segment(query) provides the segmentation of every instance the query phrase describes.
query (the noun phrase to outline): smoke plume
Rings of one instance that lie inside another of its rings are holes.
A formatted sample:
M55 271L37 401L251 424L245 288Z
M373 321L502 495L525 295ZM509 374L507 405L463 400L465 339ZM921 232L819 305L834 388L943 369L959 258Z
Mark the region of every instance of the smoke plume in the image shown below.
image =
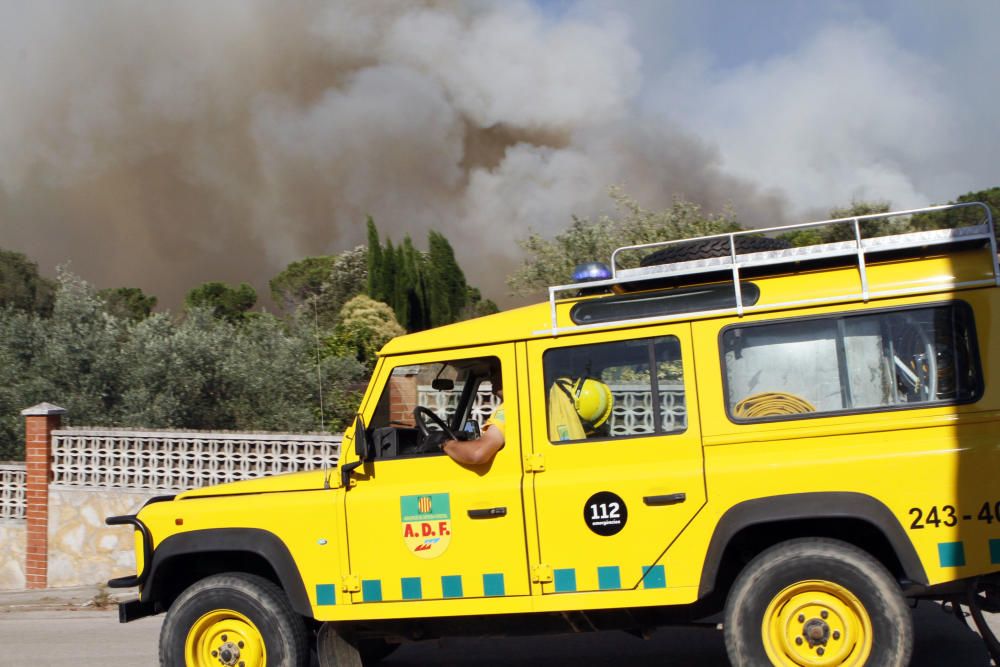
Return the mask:
M0 125L0 246L25 252L51 274L54 266L70 259L73 270L100 287L139 286L175 308L187 290L206 280L249 281L260 290L286 263L306 256L338 252L363 242L366 214L396 241L409 234L421 248L430 228L450 238L471 282L502 302L504 278L520 257L515 241L531 229L552 235L568 225L571 214L594 215L608 208L607 187L619 183L649 209L681 195L716 211L731 203L748 222L782 221L784 201L722 171L716 151L659 119L635 112L641 62L624 23L546 17L530 4L399 0L344 0L334 3L249 0L155 3L108 0L95 3L12 3L0 7L0 85L6 99Z

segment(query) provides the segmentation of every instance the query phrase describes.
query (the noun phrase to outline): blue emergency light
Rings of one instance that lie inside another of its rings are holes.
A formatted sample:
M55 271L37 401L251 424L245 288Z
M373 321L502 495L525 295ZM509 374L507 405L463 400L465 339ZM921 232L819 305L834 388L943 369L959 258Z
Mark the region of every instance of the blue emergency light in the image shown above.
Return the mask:
M611 271L608 266L600 262L587 262L576 266L572 274L572 282L576 283L610 279L612 275Z

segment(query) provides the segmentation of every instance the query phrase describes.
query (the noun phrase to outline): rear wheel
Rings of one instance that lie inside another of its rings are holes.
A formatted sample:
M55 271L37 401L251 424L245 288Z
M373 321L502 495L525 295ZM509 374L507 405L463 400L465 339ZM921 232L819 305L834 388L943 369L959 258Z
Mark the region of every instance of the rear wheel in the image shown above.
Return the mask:
M196 667L255 667L274 666L303 667L309 663L308 634L304 619L293 610L280 588L271 582L258 576L240 573L229 573L204 578L186 589L170 607L160 635L160 659L162 665Z
M903 667L908 664L912 653L912 619L899 587L885 568L867 553L847 543L826 539L813 538L793 540L775 546L756 557L738 577L727 599L724 623L725 641L730 660L736 667L778 666L797 667L803 665L822 667L844 666Z

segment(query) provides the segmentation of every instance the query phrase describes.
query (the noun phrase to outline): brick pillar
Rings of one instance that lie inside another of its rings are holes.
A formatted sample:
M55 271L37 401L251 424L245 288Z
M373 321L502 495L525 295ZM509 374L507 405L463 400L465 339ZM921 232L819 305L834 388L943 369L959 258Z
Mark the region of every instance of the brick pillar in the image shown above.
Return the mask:
M389 380L390 402L390 420L406 424L414 425L413 409L418 405L418 393L417 376L394 376Z
M25 560L26 588L31 589L47 588L48 534L48 489L51 478L51 433L61 426L62 415L66 413L66 409L47 403L42 403L22 411L26 424L26 555Z

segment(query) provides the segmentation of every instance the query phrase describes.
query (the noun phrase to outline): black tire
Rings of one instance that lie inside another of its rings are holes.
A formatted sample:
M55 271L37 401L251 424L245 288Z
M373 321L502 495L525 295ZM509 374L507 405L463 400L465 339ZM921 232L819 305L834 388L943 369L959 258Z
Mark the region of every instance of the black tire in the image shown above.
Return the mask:
M310 658L308 631L304 619L294 611L281 589L273 583L259 576L242 573L225 573L204 578L187 588L170 607L160 633L160 662L164 667L217 667L223 657L222 664L244 664L248 667L261 663L256 658L266 653L267 666L306 667ZM188 650L194 658L187 660ZM217 656L209 655L214 650Z
M898 585L884 566L865 552L847 543L824 538L804 538L784 542L763 552L747 565L738 577L727 598L724 616L724 637L729 658L734 667L765 667L771 665L796 665L794 657L807 658L824 665L866 665L870 667L904 667L909 664L913 648L912 616Z
M730 246L728 237L674 244L665 247L651 253L640 261L642 267L724 256L730 255ZM736 252L739 254L789 248L790 244L785 240L759 236L736 236L735 240Z

